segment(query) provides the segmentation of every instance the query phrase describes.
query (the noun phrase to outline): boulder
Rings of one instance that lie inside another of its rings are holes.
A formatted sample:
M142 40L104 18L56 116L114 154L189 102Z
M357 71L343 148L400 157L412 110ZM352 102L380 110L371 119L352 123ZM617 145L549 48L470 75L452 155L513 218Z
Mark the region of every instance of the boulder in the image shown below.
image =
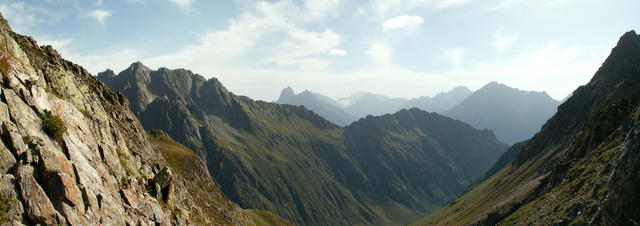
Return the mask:
M0 173L8 173L9 170L16 164L16 160L14 156L6 147L3 142L0 142Z
M34 167L27 165L22 165L18 167L16 174L18 183L20 189L21 197L26 208L26 213L30 220L37 224L53 225L58 224L57 217L58 214L44 191L34 177Z
M19 197L17 192L17 188L16 181L14 176L10 174L5 174L0 177L0 200L3 205L8 205L7 211L4 214L5 219L10 222L16 222L9 225L16 225L21 223L22 217L24 213L24 209L21 202L19 201Z

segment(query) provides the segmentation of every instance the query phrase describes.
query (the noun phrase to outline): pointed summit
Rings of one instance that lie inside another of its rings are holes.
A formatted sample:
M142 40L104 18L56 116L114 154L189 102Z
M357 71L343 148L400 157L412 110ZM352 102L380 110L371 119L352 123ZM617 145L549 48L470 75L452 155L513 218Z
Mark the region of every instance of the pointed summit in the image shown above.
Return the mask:
M285 101L286 103L286 100L295 96L295 93L293 89L289 86L285 88L284 88L281 92L280 96L277 102L281 102Z
M11 31L11 28L9 24L5 18L3 16L1 12L0 14L0 30Z
M455 118L468 123L479 129L485 128L493 130L498 138L502 141L511 144L530 138L536 133L549 117L553 116L559 103L544 93L524 91L493 81L483 87L469 96L458 105L443 113L448 116Z
M634 30L632 30L625 33L619 40L616 46L612 50L610 54L605 61L594 77L593 76L592 82L601 79L603 74L614 76L620 76L620 73L607 73L617 68L626 67L630 64L637 64L640 56L640 36L638 36Z
M97 78L102 81L106 83L110 83L115 79L116 75L113 70L109 69L108 69L103 72L99 72L97 75Z
M139 61L133 63L129 66L128 70L135 71L141 70L146 71L150 71L151 69L146 66Z
M459 86L455 87L452 91L451 89L450 93L469 93L469 95L472 91L468 88L465 86Z
M501 83L495 82L497 81L493 81L491 82L490 82L481 88L480 90L488 89L492 89L507 88L511 88Z
M629 43L633 43L638 44L640 41L640 36L634 31L636 30L632 30L627 32L620 38L620 39L617 45L618 46L620 46Z

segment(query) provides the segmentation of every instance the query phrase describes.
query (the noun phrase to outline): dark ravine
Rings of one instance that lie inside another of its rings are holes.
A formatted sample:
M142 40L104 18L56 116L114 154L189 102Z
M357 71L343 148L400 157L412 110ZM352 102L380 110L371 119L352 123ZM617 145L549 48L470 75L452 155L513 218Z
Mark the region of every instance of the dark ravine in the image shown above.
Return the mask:
M563 225L637 225L640 220L640 210L637 206L640 199L638 192L640 181L640 37L633 30L623 35L614 49L588 84L580 87L559 107L557 112L532 139L526 142L513 161L487 180L426 218L415 224L419 225L450 224L495 225L526 225L535 224L548 225L552 224Z
M252 225L267 222L250 211L245 211L229 200L220 192L214 189L196 196L187 191L202 189L194 187L188 182L193 180L206 182L208 186L216 186L208 174L200 174L187 179L167 162L157 144L149 138L136 117L130 110L127 98L112 91L81 67L63 59L51 46L39 47L33 38L14 33L5 19L0 15L0 124L0 201L1 205L0 222L12 225L159 225L204 223ZM207 172L203 165L192 165L191 169ZM210 201L206 206L201 203L202 199ZM201 161L194 155L193 162Z
M116 75L111 71L100 73L98 77L114 90L124 93L131 101L131 107L146 129L160 129L195 151L206 160L210 172L225 195L245 208L268 209L296 224L305 225L340 225L363 224L391 225L406 224L429 213L460 193L497 159L507 146L497 140L492 132L476 130L460 121L414 109L377 117L364 118L345 128L339 127L303 107L262 102L232 94L215 78L208 80L187 70L150 69L138 62Z

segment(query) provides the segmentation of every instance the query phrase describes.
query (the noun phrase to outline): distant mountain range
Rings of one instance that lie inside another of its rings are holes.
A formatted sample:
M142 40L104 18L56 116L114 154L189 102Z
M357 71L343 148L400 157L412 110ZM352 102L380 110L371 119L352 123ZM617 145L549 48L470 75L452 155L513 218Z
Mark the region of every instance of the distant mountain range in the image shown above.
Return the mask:
M341 104L329 97L314 93L306 90L296 95L291 87L288 87L283 89L279 98L276 102L280 104L301 105L311 110L320 115L324 118L340 126L345 126L350 124L358 118L346 112L343 108Z
M117 74L109 69L95 77L82 67L64 59L50 46L40 46L33 38L15 33L0 13L0 127L0 223L8 225L330 225L530 225L638 225L640 217L640 36L634 31L625 33L590 82L578 88L560 105L543 93L521 91L493 81L474 93L461 87L435 97L401 101L376 94L360 93L342 100L376 113L388 111L371 105L400 109L391 113L364 116L344 126L338 126L303 106L329 110L323 114L354 114L335 100L307 91L297 94L290 88L283 90L281 101L299 104L266 103L230 93L216 78L207 79L186 69L150 69L138 61ZM514 140L535 128L535 122L545 121L542 115L556 110L535 135L510 147L498 140L493 131ZM439 113L449 114L492 129L480 129ZM448 109L435 114L410 106L417 105L432 109Z
M616 46L588 84L580 87L558 108L558 112L546 122L541 131L529 140L514 147L505 154L505 159L513 159L507 164L500 160L491 171L495 174L430 216L416 223L416 225L618 225L637 225L640 220L639 196L640 179L640 36L632 30L623 35Z
M346 98L341 98L337 101L329 97L306 90L298 94L294 93L290 86L283 89L279 98L276 102L282 104L301 105L315 112L338 125L345 126L358 119L368 115L377 116L394 113L402 109L418 108L425 111L432 112L441 112L449 109L458 104L473 92L465 87L457 87L449 92L440 93L433 97L422 97L410 99L402 98L394 98L379 94L364 92L355 93Z
M450 91L438 94L433 97L422 97L410 99L400 98L392 98L384 95L362 92L354 94L336 101L326 96L308 91L297 94L289 87L283 90L280 97L276 102L281 104L302 105L340 126L345 126L358 119L370 115L376 116L393 113L403 109L418 108L430 112L436 112L466 122L479 129L488 129L493 130L501 141L511 144L528 139L536 133L548 118L554 114L560 102L553 99L547 94L543 92L534 92L518 90L496 82L492 82L474 92L465 87L457 87Z
M215 77L208 80L187 70L150 69L138 62L116 75L112 70L99 73L98 78L114 90L124 93L132 110L147 130L160 129L193 150L206 160L207 167L225 195L244 208L270 210L295 224L306 225L348 225L353 224L396 225L409 223L422 217L458 195L492 165L507 148L491 131L476 129L462 122L414 108L382 116L367 116L345 127L339 127L304 107L263 102L232 94ZM290 89L285 89L280 100L289 101L306 98L314 101L309 107L336 107L336 103L312 92L303 92L297 95Z

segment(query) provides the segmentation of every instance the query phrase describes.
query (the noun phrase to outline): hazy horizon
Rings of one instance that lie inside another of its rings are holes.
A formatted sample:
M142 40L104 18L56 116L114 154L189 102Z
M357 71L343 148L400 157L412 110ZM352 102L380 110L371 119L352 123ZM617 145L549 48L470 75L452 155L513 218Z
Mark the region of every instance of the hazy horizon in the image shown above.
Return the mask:
M153 69L160 67L188 69L207 78L216 77L232 92L259 100L272 101L277 99L282 89L290 85L298 92L305 89L337 99L358 92L369 92L394 97L411 98L435 95L461 85L475 91L491 81L497 81L511 87L529 91L545 91L555 100L562 100L580 85L587 83L624 32L640 28L640 16L632 10L640 7L640 2L630 0L618 1L614 4L603 1L552 0L540 2L517 0L398 0L394 1L302 0L283 0L271 1L241 0L218 2L198 0L125 0L103 1L51 0L32 2L0 0L0 9L16 32L33 36L41 44L51 44L66 58L85 67L93 74L109 69L119 72L137 60Z

